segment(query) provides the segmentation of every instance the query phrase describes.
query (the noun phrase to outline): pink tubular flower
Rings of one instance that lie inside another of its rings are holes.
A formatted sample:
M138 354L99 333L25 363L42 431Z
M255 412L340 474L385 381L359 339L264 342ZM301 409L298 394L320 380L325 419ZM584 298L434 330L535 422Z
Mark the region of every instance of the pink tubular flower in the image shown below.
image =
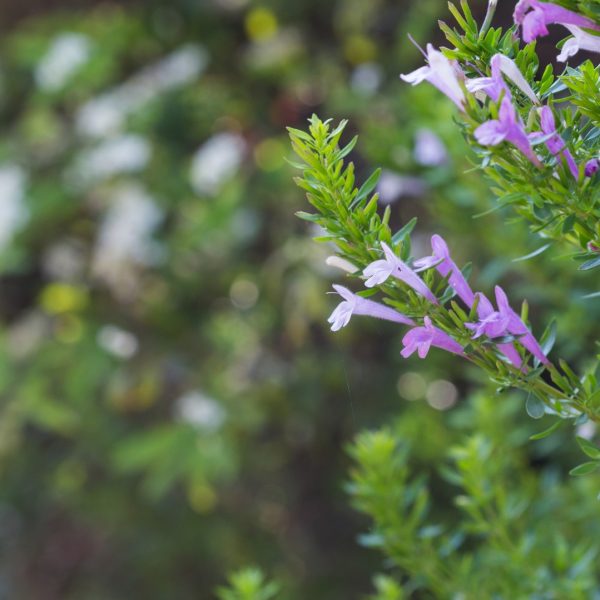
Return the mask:
M561 52L557 57L557 60L561 62L566 62L569 58L573 56L580 50L584 50L597 53L600 53L600 37L596 35L588 33L576 26L570 25L564 25L575 36L567 40L563 46Z
M537 132L530 135L530 139L534 140L541 137L550 136L546 139L545 143L549 151L560 161L560 156L562 156L567 164L573 177L577 180L579 175L579 170L572 155L568 149L566 149L566 144L558 133L556 133L556 126L553 112L550 107L545 106L539 109L542 131L542 133Z
M546 365L550 364L536 339L516 312L511 308L506 295L500 286L495 286L495 292L497 305L500 313L508 317L508 322L507 329L508 333L519 336L519 343L538 359L542 364Z
M558 5L537 0L520 0L517 4L514 11L514 22L522 27L522 34L523 40L527 43L531 42L538 37L548 35L547 25L553 24L572 25L600 31L600 27L592 20Z
M512 144L520 150L535 166L540 167L542 166L539 160L533 151L523 123L521 119L517 114L515 109L511 101L508 97L504 97L500 106L498 120L490 120L484 123L477 128L474 133L476 139L481 145L488 146L494 146L506 141Z
M456 264L451 258L448 247L444 239L440 236L436 234L431 237L432 252L432 256L422 258L414 262L418 272L435 266L438 272L444 277L449 276L448 283L467 306L471 307L474 300L474 295L468 283L460 270Z
M414 325L414 323L410 318L387 306L362 297L355 294L343 286L337 285L332 285L336 292L343 298L343 302L338 305L327 321L331 324L331 331L337 331L347 325L353 315L363 315L394 322L409 325Z
M415 86L425 80L426 80L437 88L456 104L461 111L464 111L465 95L458 79L464 79L464 75L455 61L451 61L447 58L430 44L427 44L427 59L428 65L422 67L410 73L400 75L401 79Z
M493 305L484 294L478 292L476 295L478 299L477 311L480 321L477 323L468 323L464 325L474 332L473 339L486 335L489 338L497 338L508 334L509 316L494 310ZM512 343L502 343L497 345L499 351L503 353L516 368L522 369L522 360L518 352Z
M380 284L386 281L391 276L402 281L408 285L418 293L434 304L438 304L437 300L431 291L417 274L397 256L394 253L383 241L381 245L384 251L385 259L375 261L369 265L364 269L363 273L367 279L365 286L370 288Z
M425 317L423 326L413 328L404 336L402 342L404 347L400 354L406 359L416 351L421 359L426 357L431 346L438 347L455 354L464 356L462 347L448 335L437 327L433 326L429 317Z
M539 104L539 99L513 60L502 54L498 53L493 56L490 62L491 72L491 77L485 77L470 79L466 84L467 89L471 92L484 91L494 102L498 102L503 91L508 98L512 98L510 90L506 84L503 75L507 76L534 104Z

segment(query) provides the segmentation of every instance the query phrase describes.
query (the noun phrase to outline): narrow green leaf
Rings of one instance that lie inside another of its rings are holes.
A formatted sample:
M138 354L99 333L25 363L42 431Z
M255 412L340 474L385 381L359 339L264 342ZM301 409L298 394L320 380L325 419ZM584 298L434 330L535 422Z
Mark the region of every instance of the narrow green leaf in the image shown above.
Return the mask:
M589 457L596 461L600 461L600 449L588 440L577 435L576 439L582 451Z
M350 207L352 208L359 205L362 201L366 199L370 193L374 190L377 184L380 177L382 171L380 167L373 172L360 188L356 196L352 202Z
M600 469L600 462L590 461L579 465L571 470L569 474L573 476L583 476L593 472Z
M554 345L556 340L557 328L556 319L553 318L544 332L541 338L540 343L542 351L547 356L552 349Z
M563 424L563 420L558 420L549 427L549 428L539 433L530 436L529 440L538 440L546 438L559 428Z
M552 245L549 243L526 255L512 260L512 262L518 262L527 260L539 255L542 253Z
M590 270L600 266L600 256L599 256L585 262L578 267L578 270L583 270L581 271Z
M313 222L317 222L321 219L321 215L308 213L303 211L298 211L294 214L299 218L308 221Z
M355 136L347 145L336 153L333 158L333 162L335 162L342 159L346 156L352 151L356 144L358 140L358 136Z
M393 235L392 240L393 244L398 244L399 242L403 242L406 237L412 232L417 223L417 217L414 217L408 222L399 230Z

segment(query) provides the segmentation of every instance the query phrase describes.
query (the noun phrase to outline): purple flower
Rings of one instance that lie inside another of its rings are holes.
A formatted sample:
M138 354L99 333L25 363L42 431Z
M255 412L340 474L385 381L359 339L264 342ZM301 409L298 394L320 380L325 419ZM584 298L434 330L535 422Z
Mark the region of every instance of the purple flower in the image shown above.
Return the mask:
M588 161L585 166L584 171L586 177L592 177L600 168L600 161L596 158L595 158Z
M543 137L548 136L545 142L548 149L558 160L560 155L565 159L571 173L576 180L579 175L579 170L572 155L569 150L565 148L565 143L559 134L556 133L556 128L554 116L552 109L547 106L543 106L539 111L542 130L543 133L536 132L530 135L530 139L533 140Z
M343 298L343 302L338 305L327 321L331 324L331 331L337 331L347 325L353 315L362 315L404 324L409 325L414 325L414 323L410 318L387 306L362 297L355 294L343 286L337 285L332 285L336 292Z
M562 48L561 53L557 56L557 60L561 62L566 62L569 58L573 56L580 50L584 50L597 53L600 53L600 37L586 32L576 26L570 25L565 25L573 35L574 37L566 41Z
M475 332L473 339L486 335L489 338L495 338L500 337L506 334L509 322L509 315L504 315L494 309L492 304L484 294L478 292L476 295L478 298L477 310L480 321L477 323L466 323L465 327ZM522 360L518 352L512 343L502 343L497 345L498 349L507 357L514 366L520 369L522 368Z
M519 316L511 307L505 293L500 286L495 286L495 292L497 305L500 313L508 317L507 331L511 334L519 336L519 343L538 359L542 363L546 365L550 364L536 339Z
M382 241L381 245L384 251L385 259L375 261L366 267L363 272L367 280L365 286L371 288L384 282L391 276L403 281L418 293L434 304L438 304L438 301L420 277L405 263L397 257L387 244Z
M548 35L547 25L553 24L572 25L600 31L600 28L590 19L558 5L537 0L520 0L516 6L514 12L514 22L522 27L522 34L523 40L527 43L531 42L538 37Z
M493 56L490 62L491 72L491 77L484 77L471 79L466 84L467 89L471 92L484 91L494 102L498 102L503 91L508 98L512 99L511 93L503 78L503 74L509 78L534 104L539 104L539 100L531 87L513 60L502 54L498 53Z
M511 101L508 97L504 97L500 106L498 120L490 120L484 123L477 128L474 133L475 137L480 144L486 146L494 146L506 141L512 144L516 147L536 166L541 167L541 163L533 151L523 123L521 119L517 114L515 109Z
M430 44L427 44L427 59L428 65L422 67L408 74L401 74L400 78L407 82L416 85L426 80L437 88L456 104L461 111L464 111L465 95L458 79L464 79L464 75L455 61L451 61L447 58Z
M445 146L441 139L433 132L428 129L419 129L416 134L415 138L414 157L417 163L424 166L439 166L448 162L448 154Z
M400 354L406 359L416 351L421 359L425 358L431 346L438 347L458 355L464 356L462 347L448 335L437 327L433 326L429 317L425 317L423 326L413 328L404 336L402 342L404 347Z
M431 243L433 252L432 256L422 258L414 262L414 264L418 271L427 269L435 266L438 272L444 277L450 275L448 282L467 306L471 307L474 300L474 295L470 287L462 273L451 257L445 240L440 236L436 234L431 237Z

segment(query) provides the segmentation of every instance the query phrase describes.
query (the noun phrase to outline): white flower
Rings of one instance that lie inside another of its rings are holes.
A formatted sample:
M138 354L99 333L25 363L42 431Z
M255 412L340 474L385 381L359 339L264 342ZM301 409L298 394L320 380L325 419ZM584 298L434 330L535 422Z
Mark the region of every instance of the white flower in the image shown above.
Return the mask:
M71 170L71 176L85 183L91 183L101 181L119 173L137 172L143 169L149 161L151 156L151 147L148 141L140 135L128 134L106 140L95 147L84 151L79 155Z
M233 133L224 132L215 135L203 144L197 151L192 160L190 177L192 185L198 194L216 194L224 182L235 174L241 163L246 150L246 143L242 137Z
M97 335L98 344L105 350L111 354L119 358L128 359L134 356L138 349L139 344L137 338L131 333L113 325L105 325L99 331Z
M163 213L157 206L154 201L139 185L128 184L120 187L112 199L112 203L101 224L92 261L92 273L107 282L117 292L124 294L137 286L131 267L155 264L161 256L162 249L152 238L152 234L163 218Z
M81 68L88 60L91 53L91 44L89 38L81 34L73 33L62 33L55 37L50 47L38 64L35 70L35 79L38 86L45 91L57 91L64 87L68 82Z
M19 166L7 164L0 167L0 251L7 247L11 241L13 236L26 221L29 215L29 211L24 202L25 196L26 174Z
M177 399L175 407L176 417L180 420L188 423L199 429L211 432L220 429L226 419L226 411L216 400L199 391L195 390L186 393Z
M79 111L76 118L79 132L92 137L103 137L119 131L128 115L132 114L158 95L171 89L184 86L196 80L202 73L208 63L208 55L202 47L190 44L182 47L153 65L147 67L121 85L106 93L87 102Z

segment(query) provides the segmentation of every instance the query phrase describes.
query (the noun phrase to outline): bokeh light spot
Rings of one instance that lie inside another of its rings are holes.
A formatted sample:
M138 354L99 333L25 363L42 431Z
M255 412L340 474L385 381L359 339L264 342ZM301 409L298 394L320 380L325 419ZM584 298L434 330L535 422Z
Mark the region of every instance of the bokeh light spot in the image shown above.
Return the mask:
M424 398L427 388L426 381L421 374L414 372L407 372L400 376L397 385L397 389L400 396L409 401L414 401Z
M257 7L248 13L245 23L246 31L250 39L257 41L263 41L272 37L276 34L278 27L277 19L274 13L269 9L262 7Z
M86 291L83 288L64 283L52 283L45 287L42 292L40 298L40 304L45 311L50 314L58 314L80 310L86 306L88 299Z
M255 161L259 168L265 171L270 172L280 169L284 164L284 157L286 153L286 149L281 142L275 139L266 139L258 144L254 151L254 155Z
M192 483L188 489L188 501L193 510L199 513L203 514L211 512L217 504L217 496L212 487L204 483Z
M239 278L234 281L230 289L230 299L233 305L237 308L244 310L252 308L257 302L259 295L259 290L255 283L247 279Z
M351 63L356 65L373 61L376 57L377 51L376 47L373 41L362 35L352 35L346 41L344 47L344 53L347 60Z
M438 410L447 410L456 404L458 396L458 391L455 385L449 381L445 380L436 380L427 387L426 398L429 405Z

